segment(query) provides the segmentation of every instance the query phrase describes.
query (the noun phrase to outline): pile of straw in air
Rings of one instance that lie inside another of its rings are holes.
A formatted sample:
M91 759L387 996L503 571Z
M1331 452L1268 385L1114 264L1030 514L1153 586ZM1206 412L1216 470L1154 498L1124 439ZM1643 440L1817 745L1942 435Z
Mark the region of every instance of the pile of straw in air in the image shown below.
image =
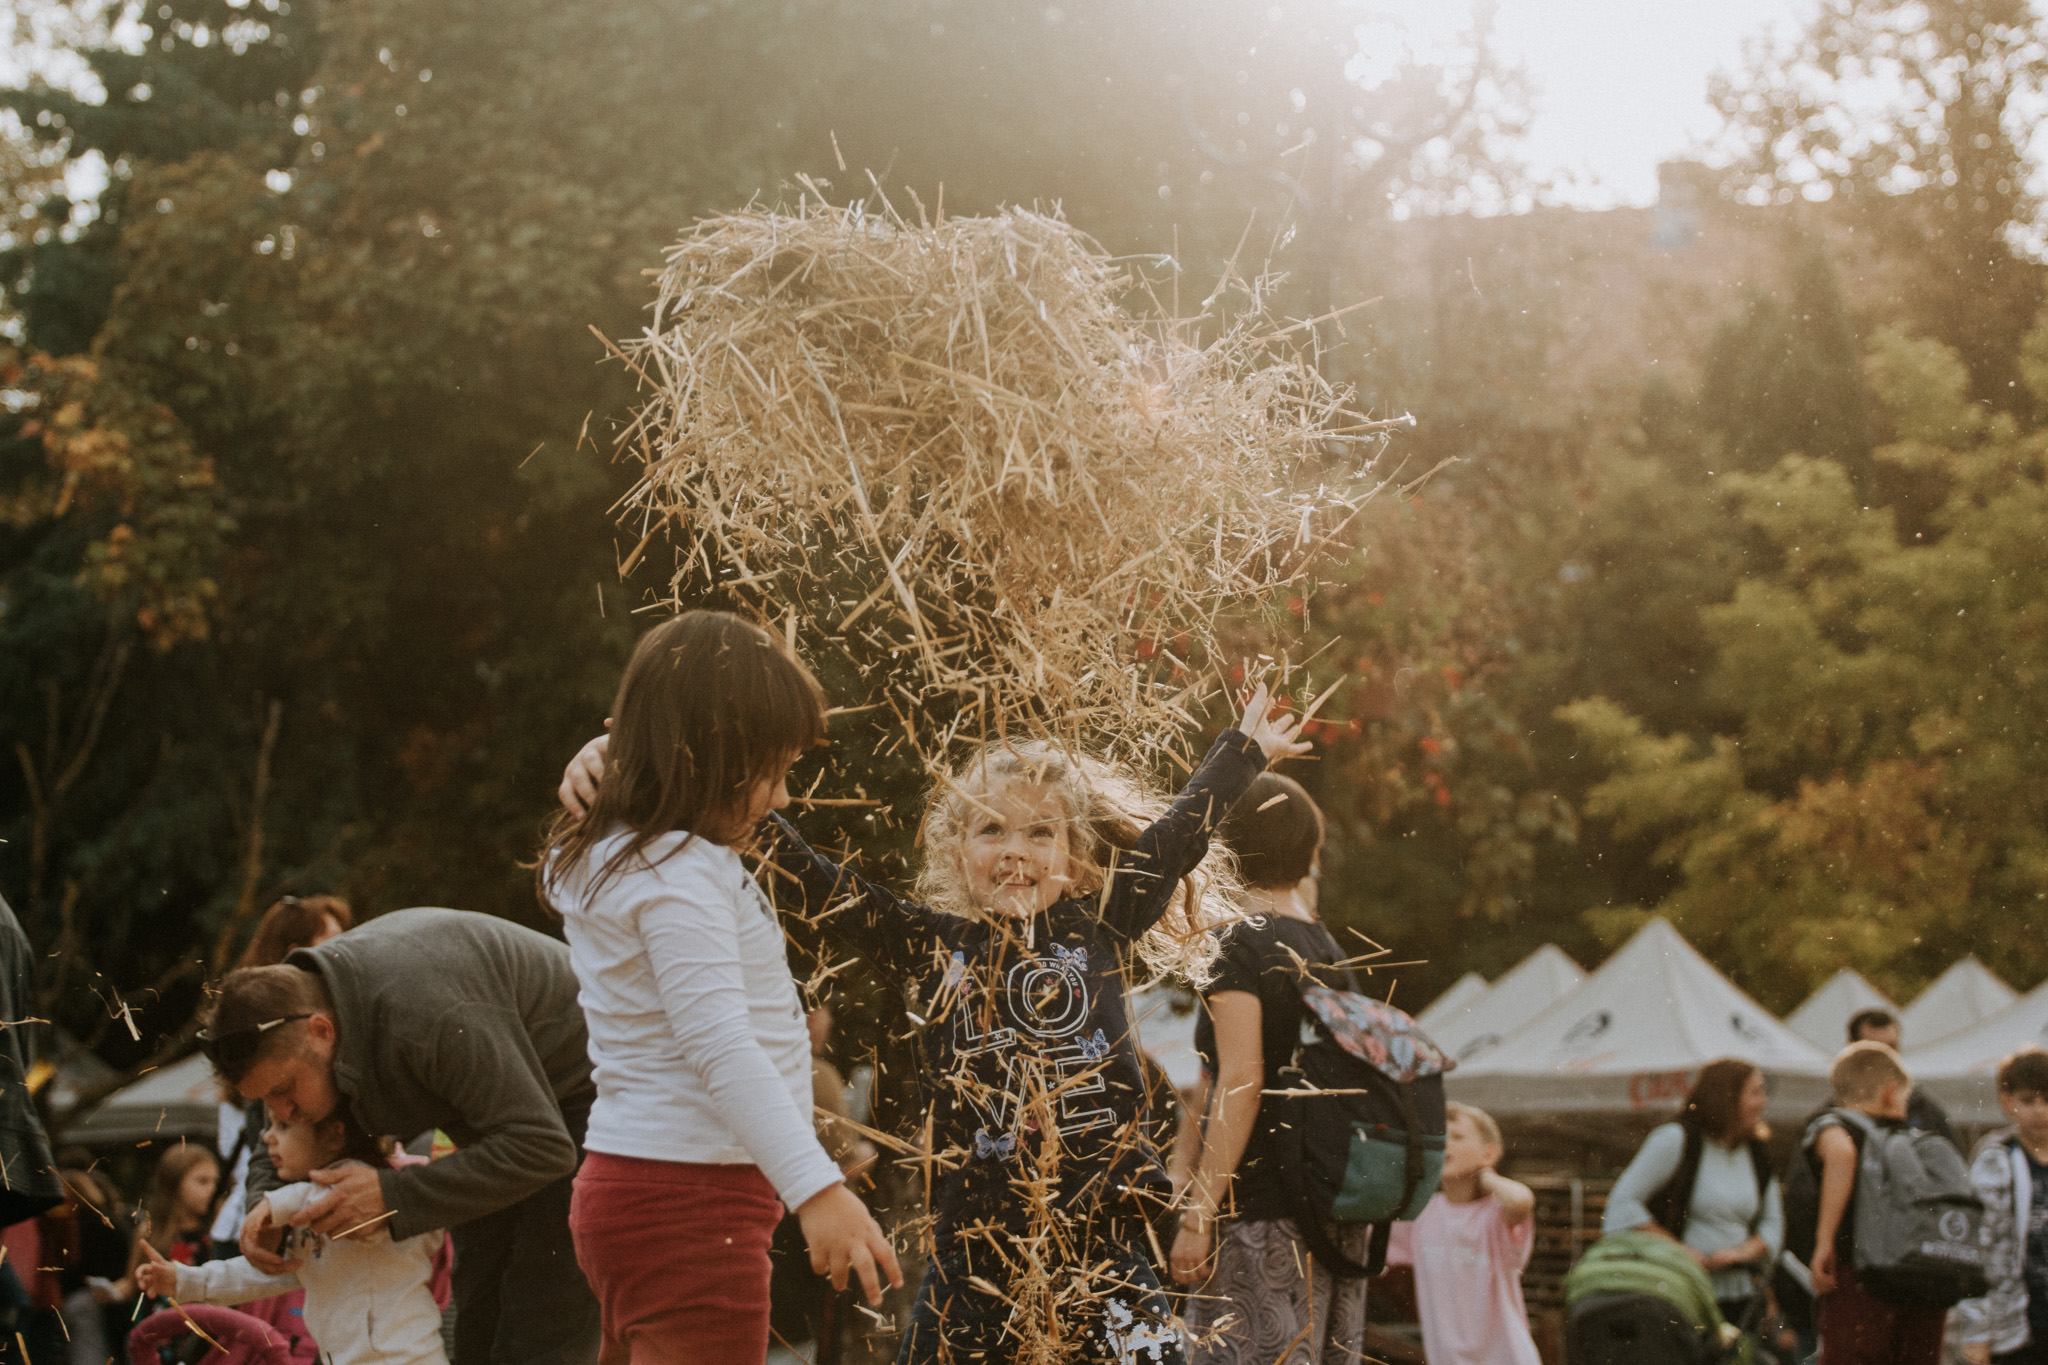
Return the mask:
M1180 750L1192 703L1221 681L1212 649L1219 611L1264 601L1301 573L1316 535L1349 506L1317 484L1366 481L1381 424L1359 422L1293 346L1311 333L1251 315L1199 346L1181 325L1139 322L1119 305L1135 281L1090 241L1057 218L1022 210L928 223L808 201L794 214L751 211L704 221L669 250L650 326L618 347L647 391L621 445L646 466L624 512L642 552L663 531L678 545L677 599L715 583L754 610L856 660L930 762L953 740L1024 730L1149 759Z

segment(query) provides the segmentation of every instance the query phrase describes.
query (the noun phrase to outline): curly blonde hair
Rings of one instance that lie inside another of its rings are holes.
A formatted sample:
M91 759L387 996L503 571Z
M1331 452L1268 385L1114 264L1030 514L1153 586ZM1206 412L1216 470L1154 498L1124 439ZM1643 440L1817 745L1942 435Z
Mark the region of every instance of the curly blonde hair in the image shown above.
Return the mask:
M971 899L965 875L964 853L970 813L982 798L1005 781L1024 781L1054 794L1065 812L1074 880L1069 896L1094 896L1102 890L1119 853L1132 851L1143 828L1167 813L1170 799L1100 757L1042 741L1006 741L982 747L934 785L922 825L923 863L915 885L920 898L935 910L971 919L984 913ZM1195 871L1183 878L1165 915L1136 942L1137 956L1152 977L1177 976L1197 987L1206 984L1219 950L1217 930L1242 917L1242 887L1233 853L1215 838Z

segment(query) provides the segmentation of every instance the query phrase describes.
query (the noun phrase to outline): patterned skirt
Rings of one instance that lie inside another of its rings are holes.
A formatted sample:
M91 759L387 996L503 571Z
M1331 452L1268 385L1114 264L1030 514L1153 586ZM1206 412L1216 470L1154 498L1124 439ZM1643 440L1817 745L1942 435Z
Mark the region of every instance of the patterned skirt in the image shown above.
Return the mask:
M1214 1271L1208 1281L1189 1296L1184 1316L1192 1339L1188 1365L1358 1365L1362 1361L1367 1281L1338 1279L1314 1262L1292 1220L1251 1220L1219 1224ZM1364 1260L1366 1236L1361 1228L1337 1234L1338 1249L1355 1261Z

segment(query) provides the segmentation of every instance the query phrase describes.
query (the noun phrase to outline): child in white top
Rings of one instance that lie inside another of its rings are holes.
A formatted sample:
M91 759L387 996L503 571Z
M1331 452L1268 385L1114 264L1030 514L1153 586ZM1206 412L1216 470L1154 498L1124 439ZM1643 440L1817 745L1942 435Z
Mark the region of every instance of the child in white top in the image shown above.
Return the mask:
M441 1314L429 1286L443 1235L438 1229L395 1243L383 1228L365 1228L353 1236L331 1238L294 1228L284 1254L299 1261L294 1274L271 1277L241 1257L194 1266L170 1262L143 1242L148 1260L135 1271L142 1291L186 1301L234 1305L305 1288L305 1324L331 1365L447 1365L441 1337ZM376 1143L340 1117L318 1122L271 1123L264 1139L279 1177L294 1182L265 1196L272 1226L282 1226L330 1193L305 1178L314 1170L388 1163Z
M901 1283L892 1249L815 1135L808 1029L786 959L780 921L738 855L768 813L789 803L784 777L798 754L824 737L823 696L808 672L774 637L729 614L695 610L654 628L635 649L614 703L608 761L588 809L565 814L552 832L541 870L543 895L562 916L587 1023L596 1090L570 1221L581 1263L601 1304L606 1359L760 1360L768 1343L768 1242L785 1204L801 1221L814 1267L843 1289L850 1269L877 1304L883 1278ZM650 1251L642 1222L656 1214L664 1238Z

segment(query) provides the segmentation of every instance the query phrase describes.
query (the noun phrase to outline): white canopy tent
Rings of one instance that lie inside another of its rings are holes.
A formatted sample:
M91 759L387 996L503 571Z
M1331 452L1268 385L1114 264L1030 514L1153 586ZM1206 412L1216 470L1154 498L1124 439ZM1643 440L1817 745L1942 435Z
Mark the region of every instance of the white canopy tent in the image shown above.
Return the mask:
M1484 994L1463 1007L1444 1011L1442 1017L1424 1025L1426 1033L1461 1064L1494 1048L1513 1036L1515 1031L1586 981L1585 970L1554 945L1543 945L1497 980Z
M91 1114L66 1128L62 1140L94 1146L137 1142L154 1137L204 1135L210 1144L219 1130L220 1091L210 1064L200 1055L196 1054L148 1073L110 1097Z
M1576 990L1527 1023L1512 1038L1461 1065L1446 1078L1449 1097L1501 1114L1673 1112L1703 1063L1734 1056L1758 1065L1772 1083L1771 1115L1796 1120L1826 1100L1828 1058L1723 977L1661 917L1650 921Z
M1202 1006L1192 990L1161 979L1130 993L1126 1000L1128 1015L1136 1032L1139 1047L1157 1063L1177 1090L1188 1090L1200 1080L1201 1064L1193 1042Z
M1956 961L1907 1006L1901 1016L1902 1045L1913 1051L1960 1033L2004 1010L2015 1001L2017 993L1971 954Z
M1435 1029L1442 1023L1473 1004L1489 990L1488 983L1478 972L1468 971L1437 997L1415 1017L1417 1024L1433 1037Z
M1915 1082L1941 1102L1956 1123L1993 1124L2005 1122L1996 1098L1995 1071L2004 1057L2029 1044L2048 1048L2048 981L1980 1023L1929 1046L1909 1050L1903 1059Z
M1899 1007L1857 972L1844 966L1784 1021L1788 1027L1826 1053L1833 1054L1846 1045L1848 1020L1866 1009L1881 1009L1897 1015Z

